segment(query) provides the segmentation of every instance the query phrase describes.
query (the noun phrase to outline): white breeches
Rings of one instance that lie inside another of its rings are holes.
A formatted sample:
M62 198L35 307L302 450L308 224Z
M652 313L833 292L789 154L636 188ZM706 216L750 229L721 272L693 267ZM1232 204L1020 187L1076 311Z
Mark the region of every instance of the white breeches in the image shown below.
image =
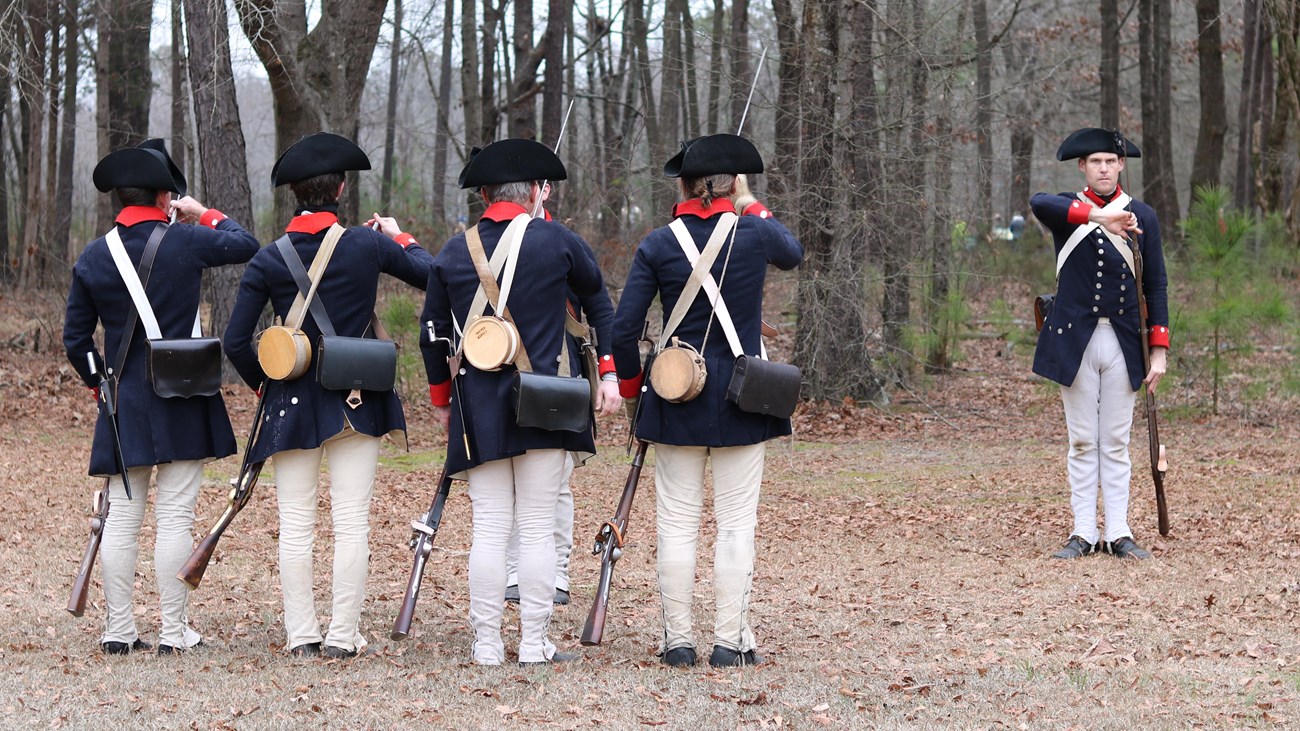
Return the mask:
M179 649L193 647L202 638L187 625L188 587L175 576L193 549L194 508L203 477L203 461L194 460L166 463L156 466L154 569L160 598L161 624L159 643ZM150 492L150 479L155 467L141 466L128 470L134 500L128 500L120 476L109 477L110 510L103 532L100 552L107 616L102 642L132 643L138 638L132 597L138 552L138 538Z
M556 556L555 589L569 590L569 566L573 540L574 502L570 481L574 468L572 454L566 452L563 476L557 501L555 507L555 525L554 536ZM511 535L507 548L506 566L507 570L507 586L518 585L518 570L519 548L518 531L514 530Z
M470 620L475 636L471 657L477 664L500 665L505 659L501 628L506 580L506 547L514 526L518 526L519 541L520 641L517 658L521 662L539 662L551 659L556 649L546 636L551 615L555 588L555 548L554 543L556 504L566 461L565 450L533 450L516 457L490 461L467 471L473 516L473 540L469 557Z
M755 555L755 531L765 455L765 443L719 448L655 445L655 461L658 571L665 632L663 650L695 646L692 630L692 605L696 564L696 548L704 500L705 463L712 460L714 517L717 527L714 563L715 623L714 644L741 652L756 649L756 641L747 618Z
M319 642L346 650L359 650L368 644L358 629L368 573L369 549L369 514L381 439L356 432L349 427L316 449L283 451L272 456L280 518L279 560L288 648ZM327 457L330 479L330 499L334 539L332 614L327 634L322 638L313 595L313 550L321 459Z
M1097 327L1084 353L1080 367L1072 386L1061 388L1070 442L1067 461L1074 521L1073 533L1095 544L1100 534L1097 523L1097 497L1100 484L1105 517L1105 540L1112 541L1132 534L1127 523L1131 468L1128 448L1136 394L1131 388L1126 363L1115 333L1109 322L1101 322Z

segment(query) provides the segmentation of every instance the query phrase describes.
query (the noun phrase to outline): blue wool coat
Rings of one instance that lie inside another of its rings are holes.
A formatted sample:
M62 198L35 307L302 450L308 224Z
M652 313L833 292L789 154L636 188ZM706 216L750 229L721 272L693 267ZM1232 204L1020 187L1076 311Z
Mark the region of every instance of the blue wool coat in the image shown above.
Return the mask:
M1072 384L1078 372L1084 352L1101 316L1110 319L1125 359L1131 387L1136 391L1145 377L1140 336L1139 312L1133 274L1122 255L1100 229L1089 234L1071 253L1060 272L1053 309L1039 334L1032 371L1066 387ZM1143 264L1143 291L1147 300L1149 325L1153 328L1149 344L1167 346L1169 341L1167 283L1159 226L1154 210L1135 198L1128 207L1136 216L1143 233L1137 236ZM1052 233L1055 253L1060 253L1078 225L1070 221L1071 212L1086 219L1087 201L1082 201L1073 193L1048 194L1040 193L1031 198L1033 213Z
M265 388L265 423L251 454L253 460L261 460L284 450L315 449L350 425L357 431L374 437L406 430L401 402L394 390L362 393L362 404L354 410L344 403L349 392L326 390L316 382L314 365L301 377L292 381L268 381L258 362L253 334L268 301L276 317L286 317L299 290L277 246L267 246L257 253L246 269L224 338L225 351L244 381L252 388ZM322 301L338 336L375 338L371 325L380 273L387 273L417 288L424 288L433 256L415 243L403 246L382 233L365 227L350 227L339 240L315 294ZM290 226L290 239L305 268L309 270L330 224L337 218L329 211L299 215ZM315 348L321 332L309 312L301 326Z
M591 249L583 239L563 225L536 218L529 223L520 249L516 276L507 305L536 374L556 375L565 331L566 301L570 291L583 301L603 291L604 283ZM511 398L513 365L494 372L481 371L462 359L460 381L452 398L463 395L463 403L452 402L447 467L455 474L490 461L521 455L529 449L560 449L579 452L595 451L590 428L580 433L517 426ZM441 249L431 270L421 319L425 326L421 341L433 401L445 403L450 380L446 346L438 338L455 339L452 316L463 328L480 281L469 255L464 234L457 234ZM512 203L496 203L489 207L477 227L486 254L489 260L509 222L525 209ZM463 435L469 435L470 454L465 454Z
M673 335L703 351L708 373L703 392L691 401L675 404L662 400L648 383L636 436L648 442L672 445L716 447L750 445L791 433L790 420L742 411L724 397L736 359L718 322L709 327L713 309L703 288ZM789 270L801 263L804 249L786 227L773 218L756 215L740 216L729 261L726 244L711 268L715 282L721 278L721 292L746 355L760 354L762 303L767 265ZM614 359L620 378L624 380L624 395L643 378L638 342L649 307L656 297L662 302L665 325L693 270L669 226L652 231L638 246L617 310L614 325ZM678 205L676 215L683 220L698 250L702 252L721 212L734 210L729 200L721 199L702 211L697 200Z
M222 458L237 451L222 396L165 399L157 396L146 378L145 328L137 322L118 385L118 420L126 468L180 461ZM203 269L248 261L258 250L258 241L235 221L212 210L204 220L222 219L213 226L179 224L171 225L157 252L145 291L165 338L190 337L199 300ZM93 338L97 323L104 324L104 362L113 369L132 300L102 236L89 243L73 267L63 337L68 359L87 386L98 386L87 365L86 352L97 351ZM157 207L136 206L125 208L118 218L119 234L132 264L137 268L151 232L166 216ZM120 473L113 452L111 429L102 414L96 422L88 474L99 476Z

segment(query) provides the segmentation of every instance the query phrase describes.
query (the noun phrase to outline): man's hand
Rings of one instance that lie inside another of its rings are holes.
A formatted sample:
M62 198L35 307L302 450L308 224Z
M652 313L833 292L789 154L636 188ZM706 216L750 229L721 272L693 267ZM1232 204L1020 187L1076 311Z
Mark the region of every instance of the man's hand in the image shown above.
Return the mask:
M623 403L623 399L619 393L618 382L602 380L599 385L596 395L595 408L598 416L607 417L615 413Z
M1093 207L1089 213L1089 220L1094 223L1098 223L1109 232L1122 237L1127 240L1129 231L1139 234L1144 233L1138 226L1137 218L1135 214L1129 211L1121 210L1108 212L1099 207Z
M442 426L443 430L448 430L451 412L450 406L434 406L433 411L435 422Z
M1166 372L1167 364L1167 349L1163 347L1152 347L1150 350L1150 369L1143 382L1147 385L1148 390L1152 393L1155 393L1158 383Z
M197 223L209 209L197 200L190 196L185 196L178 199L174 199L170 203L171 208L177 212L179 221L186 223Z
M394 218L380 216L377 212L372 214L372 218L365 222L364 226L375 228L391 238L395 238L402 233L402 231Z

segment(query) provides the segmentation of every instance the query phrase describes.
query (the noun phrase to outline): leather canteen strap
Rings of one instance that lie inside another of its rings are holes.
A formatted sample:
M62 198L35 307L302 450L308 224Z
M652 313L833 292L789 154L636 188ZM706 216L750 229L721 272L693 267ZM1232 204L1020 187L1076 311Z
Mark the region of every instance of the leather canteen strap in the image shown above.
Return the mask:
M730 213L722 213L703 251L695 262L690 276L670 315L669 319L660 337L657 350L662 350L684 318L703 285L706 276L711 279L710 270L738 217ZM681 220L676 218L670 226L681 245L685 250L687 241L690 241L689 247L693 249L694 243Z
M483 247L476 225L466 230L467 249L480 280L481 289L485 295L487 303L491 304L497 315L508 322L514 324L507 305L500 297L501 293ZM511 228L508 228L498 246L499 250L503 244L510 246L511 250L506 256L507 278L511 275L511 260L515 255L522 236L510 238ZM518 369L525 372L532 372L531 363L524 344L520 336L515 364ZM478 313L469 312L470 323L481 313L480 309ZM511 227L516 226L513 221Z
M310 303L311 312L323 334L334 335L333 329L322 304L318 311L314 304L316 291L334 250L345 229L335 222L330 228L325 236L309 271L309 286L305 294L302 290L302 282L298 281L299 291L283 324L294 329L300 329L305 318ZM287 250L294 255L289 257L278 239L277 243L288 267L293 271L291 260L296 259L298 266L302 266L301 259L290 245ZM287 235L283 238L288 245Z
M153 230L147 242L135 278L131 277L132 270L116 226L106 235L106 242L132 297L132 302L118 349L113 374L120 378L138 317L144 320L147 338L154 339L161 338L161 333L155 316L144 292L158 248L169 227L168 223L159 223Z

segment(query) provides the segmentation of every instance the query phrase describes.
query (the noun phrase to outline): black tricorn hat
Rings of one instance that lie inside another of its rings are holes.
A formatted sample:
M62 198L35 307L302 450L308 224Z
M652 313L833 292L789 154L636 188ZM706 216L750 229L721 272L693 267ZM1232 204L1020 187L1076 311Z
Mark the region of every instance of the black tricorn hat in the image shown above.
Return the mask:
M92 173L92 180L98 191L107 192L117 188L139 188L149 190L165 190L184 195L186 188L186 180L169 156L161 139L151 139L135 147L121 149L110 153L98 162Z
M151 149L161 153L165 159L176 184L175 191L178 195L184 196L187 191L187 182L183 173L177 166L167 151L164 140L160 138L154 138L145 141L136 146L139 148Z
M361 170L369 170L373 167L368 157L362 149L349 139L332 133L320 132L304 137L286 149L273 166L271 175L273 187L297 182L320 175Z
M693 178L717 174L747 174L763 172L763 162L757 149L750 141L738 135L728 134L716 134L697 138L683 142L681 150L664 164L665 177L676 178L680 177Z
M484 149L474 145L469 152L469 159L458 176L458 186L463 189L470 187L465 184L466 177L475 158Z
M1070 134L1061 144L1056 154L1058 161L1064 161L1076 158L1085 158L1089 155L1100 152L1113 153L1124 157L1141 158L1141 151L1132 141L1127 139L1117 130L1108 130L1100 128L1082 128Z
M512 182L547 181L558 181L567 179L567 172L562 162L552 150L541 143L528 139L508 139L494 142L481 149L474 148L466 165L459 178L460 188L474 188Z

